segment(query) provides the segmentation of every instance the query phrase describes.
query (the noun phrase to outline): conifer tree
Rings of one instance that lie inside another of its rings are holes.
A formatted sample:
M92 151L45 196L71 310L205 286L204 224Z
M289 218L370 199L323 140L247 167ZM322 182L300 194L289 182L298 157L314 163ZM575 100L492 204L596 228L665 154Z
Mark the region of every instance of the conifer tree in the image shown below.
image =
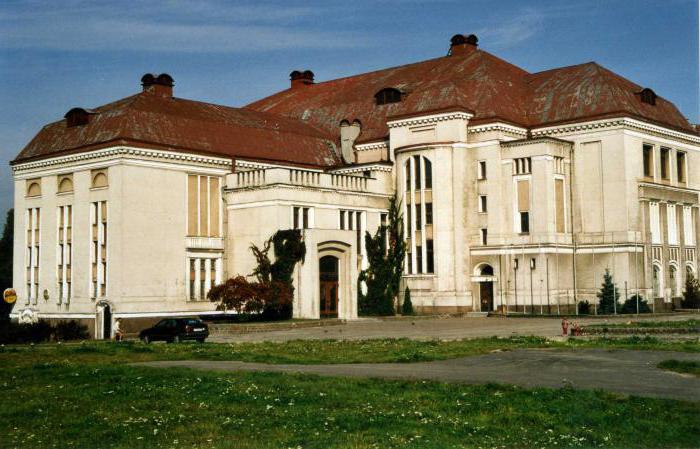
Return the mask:
M411 294L410 290L408 286L406 286L404 294L404 299L402 305L402 315L406 315L406 316L415 314L414 313L411 298Z
M608 269L606 269L600 291L596 294L599 300L598 309L598 314L612 314L621 308L618 302L620 297L619 292L615 286L613 280L613 278Z
M700 308L700 283L697 278L694 277L692 273L688 273L685 285L685 289L683 294L682 305L683 308Z

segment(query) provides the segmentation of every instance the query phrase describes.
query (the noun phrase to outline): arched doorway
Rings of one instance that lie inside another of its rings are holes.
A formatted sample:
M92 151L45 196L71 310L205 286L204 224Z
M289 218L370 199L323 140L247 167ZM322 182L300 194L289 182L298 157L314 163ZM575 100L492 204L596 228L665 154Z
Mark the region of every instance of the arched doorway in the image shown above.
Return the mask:
M320 308L320 318L338 318L338 313L339 261L337 257L333 256L324 256L319 259Z
M107 340L111 339L112 325L112 313L110 305L105 303L101 305L100 304L99 315L101 318L101 323L99 320L98 322L101 333L100 337Z
M492 311L494 307L493 292L493 280L488 280L486 281L480 281L479 285L480 287L480 310L483 312L488 312ZM481 269L480 276L487 276L492 277L494 274L493 267L489 265L484 265Z

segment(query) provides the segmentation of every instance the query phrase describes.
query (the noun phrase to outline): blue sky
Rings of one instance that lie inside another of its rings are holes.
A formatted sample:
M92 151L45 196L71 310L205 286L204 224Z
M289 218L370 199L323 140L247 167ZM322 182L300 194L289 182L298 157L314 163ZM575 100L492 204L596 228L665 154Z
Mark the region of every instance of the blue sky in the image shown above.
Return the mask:
M94 107L140 91L139 79L145 72L167 72L175 78L175 96L238 106L288 87L288 74L294 69L312 69L319 81L440 56L446 53L451 35L476 33L481 47L531 72L593 60L673 101L692 122L699 122L698 89L698 0L579 0L563 1L491 0L431 1L427 0L263 1L240 2L209 0L190 2L182 0L140 1L4 1L0 2L0 214L12 205L11 173L7 164L44 124L58 120L73 106Z

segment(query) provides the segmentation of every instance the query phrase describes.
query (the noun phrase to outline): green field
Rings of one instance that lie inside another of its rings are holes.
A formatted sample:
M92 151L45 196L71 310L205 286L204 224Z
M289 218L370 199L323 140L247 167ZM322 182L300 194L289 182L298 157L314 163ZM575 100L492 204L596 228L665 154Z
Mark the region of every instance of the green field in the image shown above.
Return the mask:
M419 342L407 340L371 340L358 342L312 341L284 343L181 345L91 342L82 344L0 347L0 448L349 448L574 447L697 447L700 440L700 404L669 400L630 397L597 391L534 389L492 385L472 386L425 382L352 379L269 373L219 373L181 369L144 368L125 365L133 361L198 358L202 359L308 363L425 360L524 347L560 346L572 348L590 344L698 351L698 344L667 343L649 339L603 340L596 342L550 343L538 338L493 339L452 342Z
M595 324L585 326L587 327L596 327L603 328L601 327L614 328L700 328L700 320L694 319L689 319L687 320L680 320L674 321L670 320L666 321L650 321L646 320L634 321L623 323Z

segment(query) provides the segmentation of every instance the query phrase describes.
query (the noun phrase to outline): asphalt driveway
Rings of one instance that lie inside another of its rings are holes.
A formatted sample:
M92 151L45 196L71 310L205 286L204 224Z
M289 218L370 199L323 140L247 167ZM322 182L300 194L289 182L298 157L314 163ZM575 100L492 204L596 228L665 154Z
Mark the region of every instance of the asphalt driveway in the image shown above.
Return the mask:
M431 362L407 363L300 365L251 363L234 361L163 361L137 363L133 365L164 368L179 367L219 371L261 371L291 373L305 373L326 376L421 380L474 384L492 383L509 384L525 387L548 387L553 388L570 387L578 389L600 389L630 395L667 398L691 401L700 401L700 379L691 375L675 373L655 368L660 361L671 359L700 361L700 354L659 351L643 351L586 349L574 350L530 349L496 352L485 355Z

